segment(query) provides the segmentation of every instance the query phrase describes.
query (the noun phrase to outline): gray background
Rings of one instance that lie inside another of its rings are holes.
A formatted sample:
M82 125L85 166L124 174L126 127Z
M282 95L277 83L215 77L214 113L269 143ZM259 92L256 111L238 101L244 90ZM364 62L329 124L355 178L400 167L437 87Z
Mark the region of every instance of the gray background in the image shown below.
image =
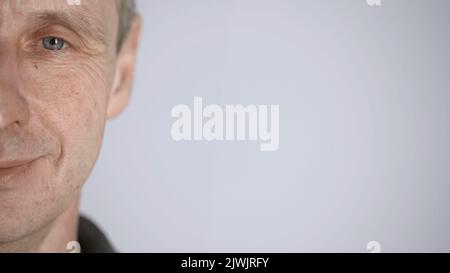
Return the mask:
M134 98L128 110L118 119L109 124L100 160L84 191L82 211L100 223L120 251L157 252L260 252L347 251L365 252L368 241L379 241L383 251L450 251L450 203L449 199L450 159L450 56L449 52L450 0L383 0L381 7L369 7L365 0L309 0L221 0L170 0L148 1L138 2L145 23ZM272 153L261 153L257 142L174 142L170 135L172 107L178 104L192 105L194 96L203 96L205 104L280 104L280 151Z

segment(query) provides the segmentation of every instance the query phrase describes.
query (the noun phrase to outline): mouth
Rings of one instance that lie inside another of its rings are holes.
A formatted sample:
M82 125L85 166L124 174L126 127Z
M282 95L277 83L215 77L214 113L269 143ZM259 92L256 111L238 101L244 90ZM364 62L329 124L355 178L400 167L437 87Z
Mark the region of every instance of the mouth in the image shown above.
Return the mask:
M30 168L33 163L39 159L40 158L38 158L34 159L18 160L4 161L0 160L0 186L6 186L6 184L13 183L16 177L25 172Z

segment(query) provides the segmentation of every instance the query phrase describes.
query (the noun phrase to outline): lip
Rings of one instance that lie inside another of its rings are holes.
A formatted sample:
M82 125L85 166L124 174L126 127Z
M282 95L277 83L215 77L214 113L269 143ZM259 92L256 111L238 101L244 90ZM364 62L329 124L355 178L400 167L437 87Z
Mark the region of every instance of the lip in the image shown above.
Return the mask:
M39 159L40 158L38 158L34 159L21 160L1 161L0 159L0 186L6 186L9 184L14 184L14 181L17 176L25 172L33 163Z
M0 160L0 170L6 169L5 170L19 167L25 165L26 165L35 160L36 159L26 159L24 160L16 160L4 161Z

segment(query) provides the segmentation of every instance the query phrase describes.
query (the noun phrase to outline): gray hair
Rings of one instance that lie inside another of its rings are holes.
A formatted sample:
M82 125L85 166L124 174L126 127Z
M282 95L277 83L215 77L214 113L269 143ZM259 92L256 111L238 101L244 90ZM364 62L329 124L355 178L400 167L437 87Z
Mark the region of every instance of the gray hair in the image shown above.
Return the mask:
M117 43L117 51L120 51L127 36L131 28L133 23L136 16L136 7L135 0L115 0L118 8L119 20L118 38Z

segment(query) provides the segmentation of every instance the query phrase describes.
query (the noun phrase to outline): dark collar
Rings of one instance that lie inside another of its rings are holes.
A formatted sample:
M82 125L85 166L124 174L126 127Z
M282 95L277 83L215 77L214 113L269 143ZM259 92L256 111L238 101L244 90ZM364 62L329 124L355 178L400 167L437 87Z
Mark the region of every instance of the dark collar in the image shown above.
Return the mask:
M78 241L80 244L82 253L114 253L116 252L109 241L105 235L98 226L88 219L82 216L81 216L79 220Z

